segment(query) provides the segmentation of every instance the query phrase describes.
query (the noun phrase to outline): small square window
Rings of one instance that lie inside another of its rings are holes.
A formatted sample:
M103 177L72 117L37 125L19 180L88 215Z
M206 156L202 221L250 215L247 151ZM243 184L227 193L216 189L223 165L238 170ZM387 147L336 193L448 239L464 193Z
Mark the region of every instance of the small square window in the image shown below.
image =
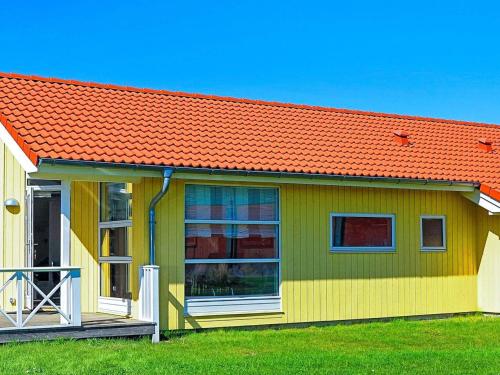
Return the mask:
M421 216L421 249L427 251L438 250L442 251L446 249L446 221L444 216Z

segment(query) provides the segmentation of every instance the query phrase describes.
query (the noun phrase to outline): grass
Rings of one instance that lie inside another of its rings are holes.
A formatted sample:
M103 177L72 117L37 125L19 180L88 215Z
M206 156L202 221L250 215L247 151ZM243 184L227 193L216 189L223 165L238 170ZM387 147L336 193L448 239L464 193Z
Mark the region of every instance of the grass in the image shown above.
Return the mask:
M443 320L421 321L395 321L388 323L373 323L296 329L264 330L227 330L207 331L175 336L156 345L150 344L149 340L102 339L76 341L64 340L47 342L19 343L0 346L0 373L4 374L165 374L330 374L434 374L438 373L455 374L500 374L500 319L474 316Z

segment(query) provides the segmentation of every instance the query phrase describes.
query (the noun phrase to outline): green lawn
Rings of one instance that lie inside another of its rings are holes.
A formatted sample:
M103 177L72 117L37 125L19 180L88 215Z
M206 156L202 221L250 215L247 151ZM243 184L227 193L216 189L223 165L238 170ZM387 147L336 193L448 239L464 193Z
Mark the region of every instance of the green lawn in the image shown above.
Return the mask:
M472 317L425 321L395 321L388 323L376 323L295 329L240 331L234 330L205 331L171 338L156 345L150 344L148 340L95 340L73 341L67 340L5 345L0 347L0 373L11 374L49 373L54 374L137 374L165 373L182 374L340 374L352 373L373 374L400 374L407 373L430 374L442 373L451 374L500 374L500 318Z

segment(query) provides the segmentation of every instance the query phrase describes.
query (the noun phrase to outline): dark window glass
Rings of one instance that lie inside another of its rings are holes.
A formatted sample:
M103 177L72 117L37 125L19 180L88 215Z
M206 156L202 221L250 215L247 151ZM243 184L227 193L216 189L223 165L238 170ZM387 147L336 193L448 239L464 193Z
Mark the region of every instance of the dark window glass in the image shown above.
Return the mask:
M126 183L101 183L100 200L101 214L100 221L105 222L127 220L131 220L132 218L131 201L132 195L129 190L130 190Z
M444 223L441 218L422 218L422 242L423 247L436 248L444 247L444 240L443 235Z
M129 286L129 264L119 263L103 263L101 266L101 297L108 297L128 299L131 298Z
M224 259L261 258L278 258L277 225L254 224L250 225L242 224L235 225L217 224L186 224L186 229L185 252L186 259Z
M101 256L105 257L114 256L128 256L129 231L129 227L119 227L115 228L101 228Z
M251 188L237 187L215 186L187 185L185 198L186 202L186 219L191 220L228 220L251 221L271 221L278 220L277 189L271 188Z
M221 264L186 264L185 289L185 293L186 297L194 297L235 296L251 296L255 295L264 296L278 296L278 263L259 263L229 264L223 263Z
M333 244L334 247L392 247L392 218L380 217L350 217L332 216Z

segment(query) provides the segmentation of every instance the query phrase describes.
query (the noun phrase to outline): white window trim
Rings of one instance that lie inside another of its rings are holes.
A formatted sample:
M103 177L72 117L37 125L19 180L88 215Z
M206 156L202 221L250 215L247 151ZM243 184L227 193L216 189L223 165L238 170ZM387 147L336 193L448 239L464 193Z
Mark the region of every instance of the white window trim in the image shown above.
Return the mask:
M203 220L185 219L185 224L209 224L232 225L239 225L237 224L246 225L279 225L280 221L279 220L271 221L260 221L252 220L254 221L236 220Z
M98 271L98 312L108 313L127 316L131 314L131 299L126 299L115 297L107 297L101 296L101 264L129 264L129 272L131 272L132 256L101 256L101 229L109 229L126 227L131 229L132 225L132 220L122 220L101 222L101 184L106 182L99 182L98 191ZM130 275L129 273L129 283L130 281Z
M447 248L447 238L446 234L447 230L446 220L446 216L442 215L420 215L420 248L421 252L446 252ZM423 219L442 219L442 230L443 242L443 246L437 247L431 246L433 247L428 247L424 246L423 235Z
M330 215L330 221L329 225L330 229L330 252L335 253L396 253L396 218L395 214L387 214L365 213L352 213L332 212ZM333 217L355 217L378 218L391 218L391 240L392 246L377 247L365 246L361 246L357 247L353 246L346 247L342 246L334 246L334 228L332 227Z
M282 293L281 246L282 242L281 227L281 192L279 186L243 185L233 185L202 183L193 182L185 185L186 188L189 185L249 188L264 188L275 189L277 192L277 210L278 220L268 221L217 220L203 220L185 219L183 224L215 224L230 225L245 224L276 225L278 230L278 250L277 258L262 258L256 259L252 258L242 259L184 259L184 264L219 264L223 263L227 264L244 263L278 263L278 296L255 295L249 296L218 296L210 297L206 296L196 297L185 297L184 315L193 317L202 316L210 316L275 313L282 313Z
M219 259L215 258L205 259L201 258L199 259L185 259L185 264L230 264L253 263L280 263L280 258L237 258L239 259L233 258L223 258Z

